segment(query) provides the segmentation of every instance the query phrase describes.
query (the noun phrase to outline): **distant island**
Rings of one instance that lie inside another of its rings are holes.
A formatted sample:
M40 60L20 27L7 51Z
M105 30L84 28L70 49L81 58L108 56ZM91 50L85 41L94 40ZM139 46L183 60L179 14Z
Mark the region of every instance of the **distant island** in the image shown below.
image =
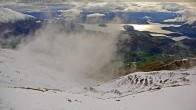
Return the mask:
M104 24L98 24L98 26L103 27L108 27L107 24L103 23Z
M124 30L129 31L134 31L134 27L131 25L125 25L123 26Z

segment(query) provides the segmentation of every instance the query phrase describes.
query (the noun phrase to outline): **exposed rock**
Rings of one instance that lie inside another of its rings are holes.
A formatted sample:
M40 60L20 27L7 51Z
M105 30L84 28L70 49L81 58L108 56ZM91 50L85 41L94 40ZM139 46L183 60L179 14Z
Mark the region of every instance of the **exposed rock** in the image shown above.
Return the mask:
M98 24L98 26L103 27L107 27L107 25L105 24Z
M124 25L123 28L127 31L133 31L134 29L134 27L130 25Z
M143 67L139 68L140 71L146 71L144 72L153 71L168 70L176 70L182 68L186 69L196 65L196 59L195 59L191 58L193 59L189 59L173 60L168 61L162 62L164 61L158 61Z

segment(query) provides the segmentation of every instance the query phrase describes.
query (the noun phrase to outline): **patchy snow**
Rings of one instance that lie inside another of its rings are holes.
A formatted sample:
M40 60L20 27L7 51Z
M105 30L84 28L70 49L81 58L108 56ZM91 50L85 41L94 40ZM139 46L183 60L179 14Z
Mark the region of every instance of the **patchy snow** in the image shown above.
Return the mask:
M0 23L12 22L20 20L26 20L24 19L34 18L34 17L29 15L23 14L19 12L17 12L7 8L2 8L1 6L0 11Z
M72 79L72 77L66 75L61 71L58 68L52 67L50 63L52 59L45 57L38 57L37 54L25 52L10 50L0 50L0 110L70 110L131 110L157 110L196 110L196 67L192 68L188 70L168 71L140 72L135 73L124 76L101 84L95 80L87 79ZM100 84L99 87L95 85Z
M196 82L196 68L192 68L191 70L187 70L171 71L163 71L143 72L138 72L124 76L114 80L110 81L99 86L94 87L86 88L87 91L86 94L90 94L97 97L98 95L99 94L103 99L108 98L125 97L123 96L137 94L142 92L159 90L160 89L170 87L175 87L180 86L189 85L193 82Z

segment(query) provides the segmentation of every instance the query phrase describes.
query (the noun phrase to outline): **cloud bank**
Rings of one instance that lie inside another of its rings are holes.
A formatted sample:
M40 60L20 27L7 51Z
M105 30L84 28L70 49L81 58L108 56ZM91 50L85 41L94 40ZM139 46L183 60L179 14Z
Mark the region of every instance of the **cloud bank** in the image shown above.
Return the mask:
M81 0L0 0L1 3L1 1L8 2L28 2L26 1L31 2L73 2L78 1L76 2L81 2ZM122 2L126 2L124 1L129 2L159 2L156 0L138 0L140 1L136 0L85 0L88 1L92 1L90 2L95 1L100 1L104 2L102 1L109 2L113 1ZM195 0L163 0L160 2L195 2Z
M182 15L182 17L180 17L173 19L166 20L167 22L174 21L181 21L189 23L193 23L195 20L195 12L196 14L195 2L191 3L182 3L183 0L179 0L179 2L167 2L163 1L159 2L139 2L121 1L116 2L111 0L110 3L106 0L102 2L98 0L94 1L77 2L74 0L71 2L65 2L61 0L59 3L54 6L46 4L32 4L18 3L14 3L10 4L11 9L15 10L24 11L43 11L58 10L58 9L63 13L62 16L67 19L69 20L77 18L81 12L87 11L90 12L109 12L107 11L114 12L171 12L178 13ZM1 3L0 6L9 8L9 3ZM50 2L56 0L49 0ZM87 16L90 18L91 15Z
M107 72L105 72L101 69L111 62L115 54L116 48L117 33L113 32L113 35L97 33L93 32L93 33L87 31L73 32L67 32L63 31L58 27L65 24L61 23L60 25L49 24L44 28L39 31L34 35L29 38L32 38L27 41L29 42L25 42L19 47L19 51L30 52L35 55L40 57L40 59L45 58L47 58L51 60L49 61L44 61L43 63L51 68L53 68L59 71L63 72L65 77L69 77L74 79L75 80L81 80L85 78L104 79L112 79L114 74L114 70L110 68L111 69L107 69L106 68Z
M178 12L183 16L172 19L164 20L167 22L188 22L186 23L191 24L195 22L196 22L196 11L192 9L185 9L185 10Z

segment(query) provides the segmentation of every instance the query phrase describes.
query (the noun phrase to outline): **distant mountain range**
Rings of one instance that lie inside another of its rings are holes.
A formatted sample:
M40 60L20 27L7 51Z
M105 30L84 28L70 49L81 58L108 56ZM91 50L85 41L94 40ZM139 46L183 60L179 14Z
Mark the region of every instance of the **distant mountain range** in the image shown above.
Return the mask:
M175 13L161 12L104 12L98 11L92 12L88 12L88 10L85 11L81 12L81 13L78 19L79 19L79 22L85 22L83 23L87 22L88 24L88 22L92 23L92 22L87 20L87 16L90 14L97 13L104 14L105 16L101 18L100 18L98 23L102 23L115 22L116 17L117 18L120 19L121 23L134 24L148 24L148 21L150 21L158 23L165 23L164 20L169 19L175 18L176 17L180 15ZM170 23L173 24L175 23Z
M178 33L179 34L193 38L196 38L196 22L191 23L193 24L183 24L182 26L178 27L172 27L174 26L168 27L163 27L162 29L170 31L177 33L177 34L173 34L174 37L179 36Z
M185 22L175 23L177 22L163 22L168 19L173 19L176 17L180 16L180 15L176 13L166 12L114 12L98 10L94 11L84 10L81 12L80 13L78 17L77 15L76 22L81 23L94 23L98 24L103 23L113 23L111 22L118 23L136 24L148 24L148 21L159 23L170 24L181 24ZM31 12L29 11L24 13L35 17L39 19L54 19L58 18L62 19L67 19L67 13L65 17L64 16L60 16L64 13L58 10L60 10L60 9L56 10L56 9L51 10L47 11ZM104 16L100 17L94 17L94 19L88 19L88 16L93 14L101 14ZM69 10L65 8L66 9L61 9L63 10Z

